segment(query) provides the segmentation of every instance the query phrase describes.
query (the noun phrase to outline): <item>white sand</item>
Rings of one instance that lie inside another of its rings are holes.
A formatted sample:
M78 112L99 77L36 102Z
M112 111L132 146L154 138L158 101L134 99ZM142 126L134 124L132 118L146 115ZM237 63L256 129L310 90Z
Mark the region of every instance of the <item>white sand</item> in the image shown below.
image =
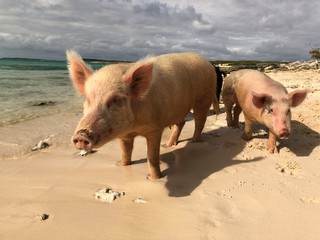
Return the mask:
M69 114L36 119L27 122L0 128L0 240L39 239L78 239L153 239L191 239L247 240L252 239L319 239L320 233L320 81L320 73L315 71L302 72L273 72L268 74L283 83L290 90L308 87L311 91L304 103L293 110L292 137L280 144L280 152L272 155L267 152L265 145L267 138L263 131L259 131L254 139L247 143L240 138L242 131L226 128L225 114L209 116L203 135L203 141L199 143L180 142L176 148L161 148L161 168L165 177L158 181L146 180L147 172L145 139L137 137L133 155L134 165L122 167L114 165L120 159L120 148L117 141L107 144L97 152L84 157L76 156L77 152L70 143L70 138L81 115ZM94 193L103 187L109 187L116 191L124 191L125 195L111 203L104 203L94 198ZM31 153L30 149L39 141L53 134L50 148ZM193 121L188 121L180 139L185 140L193 135ZM49 215L49 219L41 221L36 217L44 213ZM138 204L132 201L139 197L147 202ZM168 129L162 138L164 143L170 134Z

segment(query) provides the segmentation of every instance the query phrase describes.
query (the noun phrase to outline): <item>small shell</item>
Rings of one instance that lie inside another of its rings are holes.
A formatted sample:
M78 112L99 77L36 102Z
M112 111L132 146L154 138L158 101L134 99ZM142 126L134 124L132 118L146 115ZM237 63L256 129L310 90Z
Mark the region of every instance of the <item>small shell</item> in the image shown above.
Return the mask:
M132 201L135 203L146 203L148 202L143 199L139 197L140 198L138 198Z
M44 221L48 219L49 217L49 215L47 214L39 214L41 215L37 215L36 218L37 220Z
M96 152L92 150L82 150L76 155L81 156L85 156L89 154Z
M45 140L41 140L36 146L31 149L31 151L35 151L40 150L46 148L50 146L48 142Z
M125 192L119 192L115 191L110 188L103 188L101 189L95 193L95 198L103 202L111 203L112 202L118 198L124 196L125 194Z

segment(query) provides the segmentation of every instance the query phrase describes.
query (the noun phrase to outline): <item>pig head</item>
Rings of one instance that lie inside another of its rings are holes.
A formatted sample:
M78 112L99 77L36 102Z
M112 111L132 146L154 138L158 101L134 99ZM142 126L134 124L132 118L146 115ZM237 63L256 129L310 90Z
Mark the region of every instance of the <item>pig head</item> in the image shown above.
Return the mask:
M67 53L70 75L74 85L80 94L85 95L86 99L84 103L84 116L77 126L75 134L72 139L75 147L79 149L90 150L101 146L111 140L127 133L132 125L134 119L131 106L130 98L142 98L147 92L152 80L152 65L147 63L133 70L126 75L124 73L131 65L127 64L117 66L113 66L107 71L103 68L99 71L95 72L85 63L77 53L70 51Z
M270 132L278 138L283 139L288 139L291 133L291 107L295 107L301 104L306 97L307 91L305 90L297 90L288 94L283 94L282 97L265 94L259 94L255 92L252 92L252 101L255 107L261 111L261 115L260 119L268 128Z

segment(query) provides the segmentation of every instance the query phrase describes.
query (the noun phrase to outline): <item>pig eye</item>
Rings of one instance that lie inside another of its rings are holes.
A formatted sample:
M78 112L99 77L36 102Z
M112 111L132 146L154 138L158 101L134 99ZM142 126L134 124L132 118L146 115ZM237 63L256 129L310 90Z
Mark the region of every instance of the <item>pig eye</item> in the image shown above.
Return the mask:
M127 100L123 97L118 96L114 96L108 99L106 104L108 108L112 107L113 106L119 106L123 105L123 103Z
M268 110L268 114L272 114L273 113L273 109L268 109L267 112Z
M288 109L286 114L288 115L292 112L290 111L292 110Z

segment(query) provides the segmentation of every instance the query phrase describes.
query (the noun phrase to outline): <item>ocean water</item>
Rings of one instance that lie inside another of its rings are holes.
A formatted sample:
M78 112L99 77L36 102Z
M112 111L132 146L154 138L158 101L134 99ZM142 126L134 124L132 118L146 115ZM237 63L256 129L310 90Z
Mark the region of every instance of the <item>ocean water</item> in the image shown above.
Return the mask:
M81 110L83 98L76 93L69 78L66 61L37 60L31 59L0 59L0 127L5 125L12 124L41 116L71 111L79 109ZM95 70L106 64L100 62L94 63L89 63Z

